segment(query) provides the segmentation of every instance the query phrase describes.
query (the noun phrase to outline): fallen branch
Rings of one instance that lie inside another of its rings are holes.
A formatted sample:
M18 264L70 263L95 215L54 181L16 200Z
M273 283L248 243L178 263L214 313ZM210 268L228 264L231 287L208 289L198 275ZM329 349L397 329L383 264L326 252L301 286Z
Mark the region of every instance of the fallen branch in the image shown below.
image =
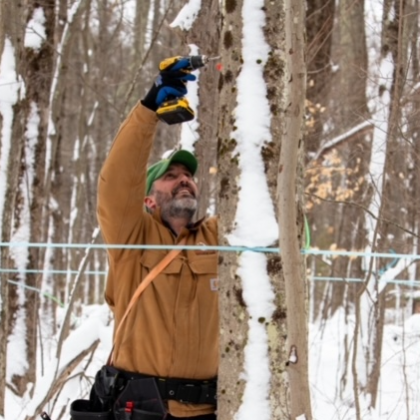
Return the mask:
M26 416L25 420L32 420L40 415L44 409L44 408L53 397L57 393L59 392L66 381L72 372L87 355L95 351L95 350L99 344L100 340L98 339L92 343L90 347L84 350L73 358L66 366L62 368L60 372L56 375L48 391L44 397L38 405L31 414Z

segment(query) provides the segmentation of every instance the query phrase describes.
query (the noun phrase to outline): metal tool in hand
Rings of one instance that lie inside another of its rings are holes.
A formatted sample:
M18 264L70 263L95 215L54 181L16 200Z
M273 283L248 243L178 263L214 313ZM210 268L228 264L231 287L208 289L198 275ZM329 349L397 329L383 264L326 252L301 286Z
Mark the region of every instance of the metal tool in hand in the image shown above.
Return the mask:
M194 111L189 105L188 100L184 97L180 98L171 98L162 103L156 111L158 118L170 125L184 122L192 120L194 117ZM162 61L159 66L160 71L179 71L188 73L204 66L210 61L216 60L221 57L208 57L204 55L197 55L193 56L186 56L188 57L179 56L168 58Z

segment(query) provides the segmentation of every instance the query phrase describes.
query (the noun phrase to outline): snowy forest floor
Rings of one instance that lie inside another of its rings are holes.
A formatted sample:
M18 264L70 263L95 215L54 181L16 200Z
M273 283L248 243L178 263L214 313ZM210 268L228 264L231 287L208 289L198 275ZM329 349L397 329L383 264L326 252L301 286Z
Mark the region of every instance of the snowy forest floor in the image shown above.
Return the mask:
M345 323L344 313L339 311L331 319L323 323L317 322L310 325L310 342L309 347L310 375L313 415L314 420L356 420L355 402L352 376L351 372L353 320L350 316ZM368 410L368 400L361 391L358 391L361 415L364 420L420 420L420 313L409 317L398 325L389 322L384 328L381 374L376 410ZM57 397L43 408L51 415L52 420L57 420L61 411L66 409L65 419L69 418L68 412L69 404L74 399L85 398L89 391L91 382L96 372L107 359L111 346L112 327L107 305L96 305L83 308L83 317L72 320L77 326L64 343L59 366L65 366L67 362L99 338L100 342L93 356L80 363ZM49 388L57 366L55 354L57 340L42 339L43 363L39 363L39 374L33 398L19 398L8 388L6 396L6 420L22 420L31 415L45 396ZM19 356L18 343L11 342L8 351L9 363L24 364ZM347 343L347 362L343 343ZM360 368L359 380L364 369Z

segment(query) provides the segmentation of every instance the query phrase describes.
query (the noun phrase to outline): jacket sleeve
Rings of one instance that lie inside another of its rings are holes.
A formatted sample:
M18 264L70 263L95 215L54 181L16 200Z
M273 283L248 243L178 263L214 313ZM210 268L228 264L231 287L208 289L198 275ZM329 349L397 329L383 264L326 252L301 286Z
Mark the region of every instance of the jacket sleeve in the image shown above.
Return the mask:
M135 243L138 236L135 231L140 229L145 217L144 208L144 202L147 164L154 138L158 119L155 113L142 105L138 103L130 113L119 129L107 158L100 172L98 183L97 214L104 241L110 244L128 244Z

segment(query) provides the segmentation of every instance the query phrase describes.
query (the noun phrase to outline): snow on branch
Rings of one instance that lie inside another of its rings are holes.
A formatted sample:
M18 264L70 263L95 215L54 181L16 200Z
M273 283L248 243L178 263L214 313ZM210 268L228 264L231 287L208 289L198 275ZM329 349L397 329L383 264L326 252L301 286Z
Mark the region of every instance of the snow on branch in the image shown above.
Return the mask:
M317 160L326 153L333 148L346 141L352 140L356 135L360 135L365 132L369 132L374 129L374 124L372 120L367 120L362 123L357 125L344 133L326 142L314 157L314 160Z

